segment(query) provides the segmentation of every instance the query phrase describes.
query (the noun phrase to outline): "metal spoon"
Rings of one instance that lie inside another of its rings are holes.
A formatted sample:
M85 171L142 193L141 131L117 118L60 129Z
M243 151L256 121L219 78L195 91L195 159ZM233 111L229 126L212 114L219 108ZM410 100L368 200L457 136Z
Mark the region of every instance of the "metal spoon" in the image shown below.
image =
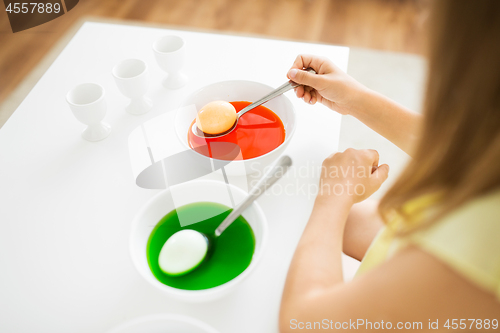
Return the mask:
M267 172L251 190L245 200L238 205L225 219L217 228L214 233L216 237L220 236L242 213L244 211L261 195L287 172L289 167L292 165L292 161L290 157L284 154L277 162L269 172Z
M226 135L230 133L235 129L237 124L239 120L242 115L258 106L262 105L270 100L275 98L288 91L301 85L290 80L284 84L263 97L255 102L251 104L239 111L236 115L236 119L232 127L226 131L219 134L208 134L203 132L196 126L196 122L193 124L191 129L194 135L203 138L218 138ZM306 69L309 73L316 74L316 72L311 68Z
M177 232L170 237L165 244L160 253L159 264L163 272L169 275L173 275L178 276L186 274L197 268L200 264L206 260L208 252L214 245L216 238L220 236L252 203L287 172L292 163L291 157L285 155L281 157L271 170L267 173L259 181L250 191L248 195L224 220L216 229L213 234L206 234L190 229L184 229ZM189 264L183 263L182 269L174 270L169 267L180 267L170 264L179 256L178 248L187 249L195 249L193 256L189 259ZM177 242L177 249L171 248L171 252L162 254L165 248L169 242L173 243ZM195 243L191 242L190 244L185 243L185 238L192 239L196 239Z

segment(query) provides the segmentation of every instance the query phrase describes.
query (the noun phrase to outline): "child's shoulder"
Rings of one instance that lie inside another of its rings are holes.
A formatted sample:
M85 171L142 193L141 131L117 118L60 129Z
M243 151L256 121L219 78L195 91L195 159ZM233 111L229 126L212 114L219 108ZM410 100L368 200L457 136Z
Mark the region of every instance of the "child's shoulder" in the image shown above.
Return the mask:
M430 253L478 285L494 293L500 298L500 190L498 190L470 201L447 215L430 226L414 233L410 237L413 242L418 244L422 249Z

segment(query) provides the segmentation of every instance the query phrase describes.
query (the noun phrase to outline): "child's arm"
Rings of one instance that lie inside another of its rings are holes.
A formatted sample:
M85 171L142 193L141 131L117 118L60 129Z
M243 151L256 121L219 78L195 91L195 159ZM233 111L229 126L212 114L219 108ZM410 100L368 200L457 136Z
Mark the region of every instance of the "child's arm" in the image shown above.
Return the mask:
M378 201L369 199L352 206L344 228L343 243L343 252L347 255L361 261L378 232L381 230L384 225L381 217L378 212Z
M342 153L335 153L323 162L320 183L320 190L308 223L300 240L290 266L282 301L281 318L286 317L302 308L301 303L317 296L321 293L343 283L341 256L343 245L344 230L349 213L353 204L360 202L375 192L388 177L389 167L385 165L378 166L379 158L377 151L371 150L359 150L349 149Z
M306 332L323 332L327 330L347 330L353 327L362 331L404 330L407 324L415 331L430 331L429 324L439 321L439 327L432 332L450 332L444 325L448 319L467 320L467 330L476 332L479 327L470 326L469 319L499 319L500 304L493 294L482 290L437 258L415 246L409 246L378 266L347 283L343 282L341 256L343 244L343 233L350 209L354 203L364 200L374 192L387 177L388 167L383 165L375 169L371 177L354 176L350 172L342 173L328 172L342 167L345 172L349 166L373 169L378 163L378 153L369 150L359 151L350 149L345 152L334 154L325 161L320 185L325 185L316 200L313 211L298 245L289 269L281 303L279 324L281 333L300 331L301 327ZM352 191L358 185L358 195ZM361 185L366 189L360 192ZM327 192L328 188L337 190Z
M421 116L417 113L413 112L384 96L367 88L342 71L326 58L308 55L299 55L288 73L288 78L305 86L296 87L296 95L308 103L313 104L320 102L333 110L345 115L352 115L411 155L414 145L418 138ZM305 68L313 68L318 74L312 74L301 70Z

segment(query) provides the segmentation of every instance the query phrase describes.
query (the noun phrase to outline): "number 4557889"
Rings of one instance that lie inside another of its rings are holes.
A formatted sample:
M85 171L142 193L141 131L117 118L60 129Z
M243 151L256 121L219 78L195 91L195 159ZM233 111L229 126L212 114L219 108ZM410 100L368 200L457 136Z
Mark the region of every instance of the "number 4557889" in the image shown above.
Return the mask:
M474 329L474 328L479 330L484 329L497 329L499 324L497 319L489 320L491 319L452 319L448 319L444 325L445 328L452 329Z
M61 9L60 3L51 4L53 3L9 3L6 9L7 12L16 14L19 13L49 13L47 14L54 13L59 13Z

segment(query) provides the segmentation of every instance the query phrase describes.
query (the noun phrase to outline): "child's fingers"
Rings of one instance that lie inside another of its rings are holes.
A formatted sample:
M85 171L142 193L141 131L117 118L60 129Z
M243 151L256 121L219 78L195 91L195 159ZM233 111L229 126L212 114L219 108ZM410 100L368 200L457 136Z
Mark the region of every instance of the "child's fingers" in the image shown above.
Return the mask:
M314 88L307 86L299 86L295 88L294 89L295 93L298 98L302 98L305 102L311 104L315 104L318 100L317 92Z
M311 96L310 92L306 90L304 94L304 97L303 98L306 103L310 103L311 100Z
M313 98L314 98L315 89L309 86L305 86L304 88L305 94L304 92L305 97L307 94L307 98L304 98L305 103L314 104L314 102L315 102Z
M300 86L294 89L296 89L295 93L296 91L296 95L298 98L302 98L304 95L304 87L302 86Z
M316 90L312 90L311 93L311 97L310 104L314 105L317 101L317 92Z

